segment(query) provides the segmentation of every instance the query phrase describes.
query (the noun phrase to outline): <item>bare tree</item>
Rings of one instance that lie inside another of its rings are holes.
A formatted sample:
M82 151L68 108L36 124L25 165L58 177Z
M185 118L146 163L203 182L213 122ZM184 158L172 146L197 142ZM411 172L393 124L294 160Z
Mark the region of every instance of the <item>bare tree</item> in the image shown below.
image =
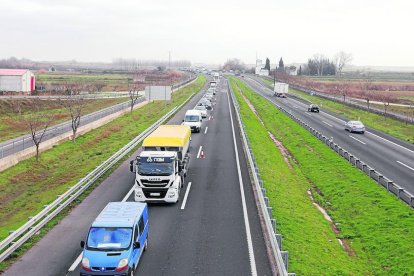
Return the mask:
M368 79L362 80L359 83L361 93L366 102L368 110L370 109L370 101L373 97L372 83L372 79L370 78L366 78Z
M336 74L338 75L336 76L341 76L341 74L343 70L344 67L349 64L352 60L352 55L351 53L347 53L343 51L341 51L335 55L335 62L337 69Z
M40 100L37 98L30 101L28 105L29 110L25 117L21 115L22 119L25 123L30 131L31 136L32 140L35 145L36 149L36 161L40 160L39 159L39 148L43 138L48 128L51 124L55 118L45 109L45 106L41 104Z
M380 96L381 102L383 103L384 107L384 114L387 114L387 111L390 104L394 99L394 95L388 91L387 92L381 95Z
M130 112L132 113L134 106L136 103L139 97L139 86L136 82L136 79L134 78L129 78L128 81L128 88L130 100Z
M317 68L317 72L318 76L322 76L324 71L325 62L326 58L323 54L315 54L314 57L314 59L316 63Z
M60 104L68 111L71 118L72 138L72 142L76 142L76 136L81 120L82 113L86 104L85 100L80 94L81 89L83 85L75 84L70 84L72 85L67 85L66 90L66 97L59 99Z
M103 88L104 86L105 88L105 83L101 82L96 82L94 85L95 88L97 92L101 92Z
M335 94L339 95L343 97L343 102L347 101L346 100L346 98L349 94L349 84L345 82L340 82L334 86Z

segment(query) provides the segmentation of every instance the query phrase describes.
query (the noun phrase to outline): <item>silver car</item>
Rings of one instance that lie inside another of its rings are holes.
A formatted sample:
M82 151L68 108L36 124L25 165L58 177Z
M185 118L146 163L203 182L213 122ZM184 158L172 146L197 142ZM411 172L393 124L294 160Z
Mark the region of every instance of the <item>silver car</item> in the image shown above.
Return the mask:
M361 123L363 122L357 121L347 121L349 122L345 123L345 130L351 132L357 132L363 134L365 131L365 126Z
M202 111L201 112L202 118L207 118L207 110L205 106L203 105L198 105L193 109L198 110Z

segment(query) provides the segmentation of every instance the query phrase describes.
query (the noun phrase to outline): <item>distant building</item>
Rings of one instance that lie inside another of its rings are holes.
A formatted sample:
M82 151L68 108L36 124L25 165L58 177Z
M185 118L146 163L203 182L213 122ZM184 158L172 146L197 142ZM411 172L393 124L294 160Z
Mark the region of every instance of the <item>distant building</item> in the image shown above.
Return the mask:
M256 61L255 74L258 75L265 76L269 76L269 70L262 68L264 67L262 63L262 60L261 59L257 59Z
M30 94L31 92L35 90L35 77L33 73L29 70L23 69L0 69L0 92L21 92Z
M285 69L286 73L290 75L295 76L297 75L297 67L295 66L288 66L290 67L285 67Z

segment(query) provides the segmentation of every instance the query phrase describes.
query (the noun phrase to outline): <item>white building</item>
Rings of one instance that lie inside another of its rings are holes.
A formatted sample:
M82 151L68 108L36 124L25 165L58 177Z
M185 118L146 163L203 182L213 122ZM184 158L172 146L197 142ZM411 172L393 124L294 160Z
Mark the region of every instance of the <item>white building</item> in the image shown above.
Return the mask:
M261 59L257 59L256 62L255 73L256 75L269 76L269 70L262 68L264 67L262 63L262 60Z
M35 90L35 77L33 73L29 70L23 69L0 69L0 92L17 92L30 93Z

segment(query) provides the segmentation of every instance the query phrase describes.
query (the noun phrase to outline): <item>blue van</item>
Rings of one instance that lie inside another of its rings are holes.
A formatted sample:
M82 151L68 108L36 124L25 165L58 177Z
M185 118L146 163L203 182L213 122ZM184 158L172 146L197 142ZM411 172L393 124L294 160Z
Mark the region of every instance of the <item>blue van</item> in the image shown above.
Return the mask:
M105 207L92 224L87 235L86 241L81 241L81 246L83 249L83 256L80 269L80 276L93 275L133 275L143 252L147 249L148 243L148 208L146 203L136 202L111 202Z

